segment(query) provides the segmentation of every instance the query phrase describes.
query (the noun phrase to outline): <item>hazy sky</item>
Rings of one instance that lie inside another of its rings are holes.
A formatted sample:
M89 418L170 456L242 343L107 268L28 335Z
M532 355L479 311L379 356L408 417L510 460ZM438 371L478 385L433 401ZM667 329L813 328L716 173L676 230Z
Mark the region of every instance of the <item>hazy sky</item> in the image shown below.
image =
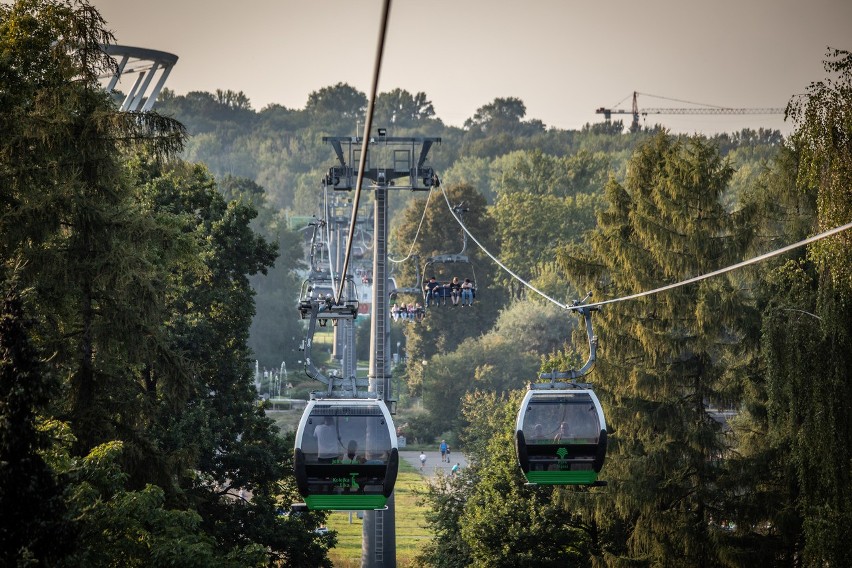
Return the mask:
M527 105L527 119L540 119L548 126L571 129L603 119L593 111L600 106L612 107L635 92L727 107L784 107L794 94L804 92L811 81L824 79L822 63L827 46L852 50L852 0L395 0L392 6L379 89L381 93L399 87L413 93L423 91L433 103L437 116L447 124L459 126L482 106L499 97L518 97ZM180 57L166 85L181 95L191 90L242 89L257 110L274 102L290 108L303 108L311 92L344 81L368 95L376 48L381 0L117 0L92 0L121 44L168 51ZM713 116L648 116L649 125L659 122L678 132L726 132L763 126L790 131L782 116ZM688 106L640 95L638 105L648 107ZM619 107L631 108L629 97Z

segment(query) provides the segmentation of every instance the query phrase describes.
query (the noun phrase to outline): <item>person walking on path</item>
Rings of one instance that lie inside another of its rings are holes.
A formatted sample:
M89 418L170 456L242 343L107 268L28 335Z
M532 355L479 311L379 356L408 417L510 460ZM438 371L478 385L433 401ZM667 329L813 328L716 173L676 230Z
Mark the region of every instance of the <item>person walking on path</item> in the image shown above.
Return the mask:
M422 450L419 456L421 466L420 468L423 472L427 457L423 451Z
M449 447L445 440L442 440L439 447L441 455L441 459L442 463L448 458L446 458L448 451Z

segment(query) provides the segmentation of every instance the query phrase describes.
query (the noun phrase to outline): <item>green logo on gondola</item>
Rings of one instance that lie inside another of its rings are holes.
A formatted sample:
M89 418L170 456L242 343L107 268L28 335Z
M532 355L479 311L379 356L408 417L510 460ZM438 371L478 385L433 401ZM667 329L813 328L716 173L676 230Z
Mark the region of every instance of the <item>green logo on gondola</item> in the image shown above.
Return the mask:
M556 453L561 460L564 460L566 456L568 453L567 449L563 447L560 447L556 452Z
M353 473L350 473L350 478L346 478L342 477L332 478L332 482L339 487L344 488L348 487L353 490L358 490L360 486L356 481L356 478L358 474L357 472Z

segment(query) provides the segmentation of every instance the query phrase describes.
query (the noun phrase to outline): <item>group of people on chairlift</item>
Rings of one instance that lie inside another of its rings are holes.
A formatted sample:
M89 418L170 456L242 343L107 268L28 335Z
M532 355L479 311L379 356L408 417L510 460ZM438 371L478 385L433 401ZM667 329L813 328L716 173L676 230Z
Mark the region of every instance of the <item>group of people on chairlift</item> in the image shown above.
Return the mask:
M394 321L400 321L400 320L408 322L413 321L421 321L425 315L425 311L422 305L418 301L417 303L399 304L394 303L391 308L391 316Z
M434 303L436 305L447 305L447 299L450 299L450 305L454 307L461 306L472 306L475 295L475 287L471 280L467 277L463 282L457 277L453 277L452 280L444 284L438 282L435 276L431 276L429 280L424 287L425 305L427 308Z

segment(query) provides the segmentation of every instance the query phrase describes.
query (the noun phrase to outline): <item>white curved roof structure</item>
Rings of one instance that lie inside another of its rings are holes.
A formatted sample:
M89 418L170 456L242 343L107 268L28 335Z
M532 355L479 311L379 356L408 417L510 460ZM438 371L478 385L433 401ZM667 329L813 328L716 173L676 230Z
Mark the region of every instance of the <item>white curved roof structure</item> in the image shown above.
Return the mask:
M113 92L124 75L138 74L132 86L127 92L126 96L120 108L121 111L148 111L152 108L170 73L172 68L178 60L178 56L170 53L151 49L118 45L106 45L103 50L118 61L118 67L116 73L111 77L106 88L107 92Z

